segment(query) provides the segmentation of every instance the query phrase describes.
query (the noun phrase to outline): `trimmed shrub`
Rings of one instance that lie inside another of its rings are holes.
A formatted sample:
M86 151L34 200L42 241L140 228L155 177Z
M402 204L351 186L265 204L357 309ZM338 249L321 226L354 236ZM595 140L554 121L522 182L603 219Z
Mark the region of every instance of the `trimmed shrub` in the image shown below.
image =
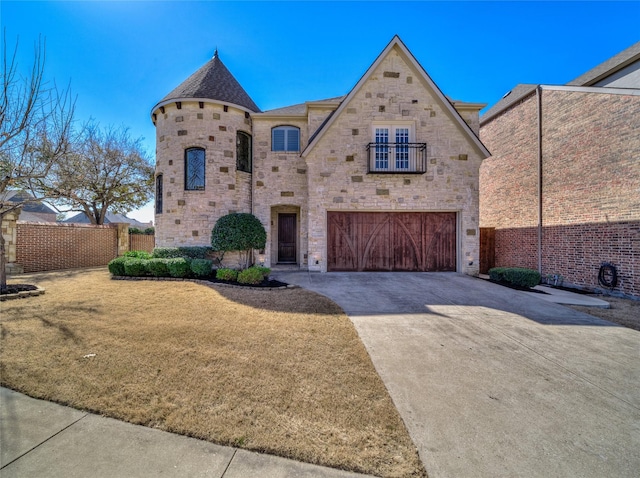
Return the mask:
M154 235L155 233L155 228L153 227L148 227L143 231L145 235Z
M126 251L123 255L123 257L131 258L146 259L151 259L152 255L149 253L145 251Z
M167 259L166 262L170 277L182 278L187 277L190 272L190 260L180 257L182 258L175 258Z
M264 279L264 275L260 268L255 267L251 267L241 271L238 275L237 281L242 284L247 284L256 285L261 283Z
M233 269L225 268L220 268L216 270L216 279L226 281L236 281L238 276L238 271Z
M110 273L115 276L125 276L124 262L129 258L123 256L115 258L108 263L108 268Z
M130 234L134 234L138 235L139 234L143 234L143 231L136 227L129 227L128 229L128 233Z
M539 284L541 279L541 276L539 272L531 269L514 267L497 267L489 270L489 275L491 280L497 282L504 282L523 287L533 287Z
M125 275L135 277L144 276L147 274L147 270L146 266L147 260L143 259L131 258L127 258L124 262L124 267Z
M184 257L194 259L203 259L207 258L207 255L214 251L208 246L192 246L190 247L174 247L154 248L153 253L153 258L175 258Z
M266 267L258 266L254 266L252 267L258 270L262 273L264 278L266 278L270 275L271 269Z
M193 259L191 262L191 270L194 275L198 277L206 277L211 275L212 271L213 261L206 259Z
M216 223L212 231L211 238L211 243L213 250L222 252L233 251L239 251L241 258L241 262L248 268L251 258L251 249L264 249L266 242L266 230L258 218L252 214L246 213L233 213L221 217Z
M167 259L152 258L148 260L146 265L148 272L152 275L156 277L166 277L170 276L169 271L167 264Z

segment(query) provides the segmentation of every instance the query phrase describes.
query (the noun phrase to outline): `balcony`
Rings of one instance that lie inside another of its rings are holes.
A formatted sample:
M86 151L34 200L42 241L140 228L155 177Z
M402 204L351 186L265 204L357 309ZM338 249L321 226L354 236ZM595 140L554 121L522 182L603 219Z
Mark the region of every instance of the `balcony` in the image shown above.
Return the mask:
M368 153L368 173L379 174L422 174L426 172L426 143L369 143L366 148Z

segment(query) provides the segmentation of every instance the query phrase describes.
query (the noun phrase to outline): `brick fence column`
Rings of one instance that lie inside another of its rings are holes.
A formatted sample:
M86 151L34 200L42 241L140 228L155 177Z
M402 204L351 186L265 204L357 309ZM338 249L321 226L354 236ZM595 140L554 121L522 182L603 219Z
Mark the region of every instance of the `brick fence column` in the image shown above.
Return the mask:
M129 223L114 223L117 227L117 255L122 256L125 252L129 251Z
M5 269L7 274L18 274L23 272L22 267L16 263L17 225L17 221L22 210L18 209L9 213L3 217L1 227L1 233L5 241Z

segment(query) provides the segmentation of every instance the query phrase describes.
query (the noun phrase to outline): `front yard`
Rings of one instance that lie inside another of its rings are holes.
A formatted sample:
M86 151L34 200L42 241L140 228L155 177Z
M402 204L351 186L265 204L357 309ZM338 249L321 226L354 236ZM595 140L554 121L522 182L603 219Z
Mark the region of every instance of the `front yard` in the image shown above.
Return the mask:
M137 281L111 281L106 269L101 269L55 272L16 277L12 282L36 283L47 290L45 296L2 302L0 368L0 384L30 395L135 423L196 437L218 443L338 468L389 477L425 476L425 471L403 423L347 316L331 300L302 289L260 290L198 285L190 282Z

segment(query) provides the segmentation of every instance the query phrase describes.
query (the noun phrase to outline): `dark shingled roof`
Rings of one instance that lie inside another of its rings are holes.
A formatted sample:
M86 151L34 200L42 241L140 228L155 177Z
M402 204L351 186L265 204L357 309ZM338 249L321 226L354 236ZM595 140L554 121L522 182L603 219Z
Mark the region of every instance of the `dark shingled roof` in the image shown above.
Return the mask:
M260 110L242 87L225 66L219 58L216 50L214 57L194 73L176 88L163 98L161 103L171 100L177 100L187 98L195 98L210 99L243 107L253 112L259 112Z
M570 86L590 86L607 77L631 63L637 60L640 55L640 41L635 44L602 63L566 84Z
M504 97L484 113L480 118L480 124L482 125L512 105L523 99L536 90L538 85L534 84L519 84L503 96Z

